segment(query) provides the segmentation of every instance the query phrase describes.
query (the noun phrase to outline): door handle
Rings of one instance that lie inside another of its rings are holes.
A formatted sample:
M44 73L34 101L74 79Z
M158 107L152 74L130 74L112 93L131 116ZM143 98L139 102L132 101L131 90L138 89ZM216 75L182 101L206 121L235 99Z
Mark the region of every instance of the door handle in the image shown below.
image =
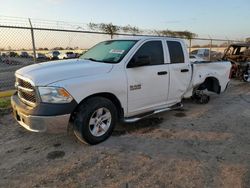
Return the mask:
M159 75L166 75L167 73L167 71L162 71L157 73Z
M181 72L189 72L189 69L181 69Z

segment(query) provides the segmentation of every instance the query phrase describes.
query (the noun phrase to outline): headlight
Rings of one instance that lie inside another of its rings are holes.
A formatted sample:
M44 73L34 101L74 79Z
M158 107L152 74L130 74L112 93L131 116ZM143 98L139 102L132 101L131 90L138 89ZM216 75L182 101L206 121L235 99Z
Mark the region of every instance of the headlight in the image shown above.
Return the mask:
M73 99L70 95L64 88L56 87L38 87L39 92L42 102L49 103L70 103Z

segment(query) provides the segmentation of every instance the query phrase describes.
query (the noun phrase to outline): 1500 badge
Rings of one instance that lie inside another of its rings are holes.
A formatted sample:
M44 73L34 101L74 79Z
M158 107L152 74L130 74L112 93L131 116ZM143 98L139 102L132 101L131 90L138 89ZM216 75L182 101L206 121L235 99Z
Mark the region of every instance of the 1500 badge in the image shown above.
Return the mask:
M136 84L138 85L130 85L130 91L141 89L141 84Z

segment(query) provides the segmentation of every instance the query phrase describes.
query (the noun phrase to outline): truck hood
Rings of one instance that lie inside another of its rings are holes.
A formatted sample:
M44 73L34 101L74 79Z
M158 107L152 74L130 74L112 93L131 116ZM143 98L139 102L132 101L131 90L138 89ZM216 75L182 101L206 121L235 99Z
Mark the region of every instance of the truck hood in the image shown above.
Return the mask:
M55 82L73 78L87 76L91 76L99 74L107 73L112 70L113 65L105 63L89 61L89 60L76 59L70 60L53 61L42 63L40 63L28 66L20 69L16 71L16 74L29 79L33 81L33 83L37 86L45 86L47 85Z

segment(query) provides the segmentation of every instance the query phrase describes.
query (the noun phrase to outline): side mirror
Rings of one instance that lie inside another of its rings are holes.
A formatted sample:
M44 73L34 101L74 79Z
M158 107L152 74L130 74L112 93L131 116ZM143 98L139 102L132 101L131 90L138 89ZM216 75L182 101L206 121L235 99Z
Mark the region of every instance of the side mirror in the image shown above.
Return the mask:
M143 66L150 65L151 59L150 61L150 56L139 56L136 58L133 57L130 61L127 66L127 68L131 68Z

